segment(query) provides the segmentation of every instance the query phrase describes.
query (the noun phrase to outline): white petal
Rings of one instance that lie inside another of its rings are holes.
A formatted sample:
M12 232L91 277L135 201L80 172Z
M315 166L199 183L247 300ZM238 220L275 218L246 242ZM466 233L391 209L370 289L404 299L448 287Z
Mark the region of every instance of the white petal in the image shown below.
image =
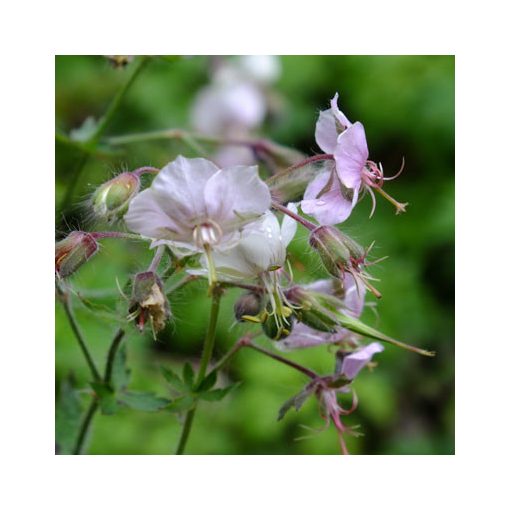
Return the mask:
M271 201L269 189L265 183L258 177L258 170L256 166L235 166L217 172L207 183L205 190L205 201L207 205L208 216L216 221L224 230L228 231L255 219L269 209Z
M337 143L338 135L335 118L332 110L328 109L320 112L315 131L315 138L318 145L325 154L333 154Z
M185 234L182 230L181 226L166 215L154 197L153 190L149 188L138 194L130 203L129 208L124 217L124 221L129 229L144 236L157 239L181 239Z
M187 227L192 230L195 225L207 217L204 196L204 190L208 181L219 169L211 162L202 158L194 158L190 159L180 156L164 167L156 177L151 186L154 196L162 210L175 222Z
M281 239L285 247L287 247L294 237L297 229L297 223L294 219L287 215L284 215L281 228ZM287 208L293 212L297 214L297 207L295 203L288 203Z

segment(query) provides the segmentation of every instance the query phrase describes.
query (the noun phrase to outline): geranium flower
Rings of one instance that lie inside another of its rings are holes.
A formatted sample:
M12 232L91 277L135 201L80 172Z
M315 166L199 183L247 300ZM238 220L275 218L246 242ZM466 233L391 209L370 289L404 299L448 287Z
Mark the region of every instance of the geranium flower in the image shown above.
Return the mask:
M341 297L343 304L341 311L356 318L360 317L363 310L365 297L365 287L357 285L353 276L349 273L345 273L343 283L343 289L341 294L339 294L339 280L320 280L308 285L301 286L306 290L309 290L323 294ZM319 331L299 321L294 327L290 335L276 343L277 347L283 350L289 350L305 348L326 344L338 343L347 339L355 339L356 335L344 328L340 328L336 331L331 333Z
M349 216L359 197L361 191L366 190L372 198L373 203L371 216L376 208L375 196L372 190L374 188L392 203L397 209L397 213L405 211L405 205L398 202L381 189L385 180L393 179L399 175L403 168L394 176L390 178L384 178L382 166L368 160L369 155L364 126L359 122L351 123L337 106L338 98L338 92L331 101L331 108L320 113L315 132L316 141L320 148L327 154L332 154L335 162L327 162L325 171L318 176L310 183L305 192L301 207L304 213L314 216L322 225L331 225L345 221Z
M155 178L150 187L139 194L132 200L124 219L129 229L154 240L152 246L166 244L179 254L198 252L204 252L211 262L211 251L232 247L239 241L241 228L257 219L269 209L271 201L269 189L259 177L256 166L239 166L221 169L208 160L201 158L190 159L179 156L176 160L165 166ZM208 269L213 272L211 265Z

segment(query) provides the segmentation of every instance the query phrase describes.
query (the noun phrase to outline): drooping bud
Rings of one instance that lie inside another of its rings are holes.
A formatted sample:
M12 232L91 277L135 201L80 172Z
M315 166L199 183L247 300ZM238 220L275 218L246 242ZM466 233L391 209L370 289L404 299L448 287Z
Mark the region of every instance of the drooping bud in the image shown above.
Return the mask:
M329 226L320 226L311 233L309 241L310 246L316 250L320 257L325 267L330 274L335 277L342 277L345 269L349 267L351 263L351 246L345 242L345 237L340 231L333 227Z
M154 332L160 331L164 328L166 323L170 316L170 307L164 291L162 283L157 274L151 271L139 273L134 277L132 291L132 296L129 309L130 314L130 318L134 319L139 330L142 332L146 322L150 321Z
M95 238L89 233L81 231L73 231L64 239L56 243L55 248L55 272L59 277L64 278L72 274L98 251L99 246Z
M123 172L100 186L94 193L92 197L92 205L94 213L97 217L105 220L109 222L121 219L126 212L131 200L138 192L140 188L140 178L135 173Z
M260 294L253 292L247 292L239 297L234 306L234 311L236 320L240 322L244 321L243 317L248 316L254 317L258 315L261 310L262 306L262 300Z

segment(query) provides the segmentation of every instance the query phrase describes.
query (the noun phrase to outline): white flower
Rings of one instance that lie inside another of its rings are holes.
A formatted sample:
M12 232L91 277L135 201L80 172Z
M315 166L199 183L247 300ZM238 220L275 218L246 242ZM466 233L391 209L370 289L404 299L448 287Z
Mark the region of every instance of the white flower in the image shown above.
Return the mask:
M242 230L240 241L232 248L226 251L214 251L213 258L215 268L220 279L226 281L235 281L255 279L270 271L274 271L280 268L285 264L286 254L286 248L295 235L297 226L296 221L285 215L281 227L276 217L272 212L267 211L260 219L248 225ZM289 204L288 207L295 212L296 208L294 204ZM197 274L204 274L201 270L193 272ZM202 262L205 267L207 262L204 257Z
M154 240L153 245L167 244L174 249L190 252L206 252L212 249L225 249L236 244L239 240L242 227L257 219L269 209L271 201L270 193L266 184L259 178L256 166L238 166L221 169L208 160L201 158L190 159L179 156L176 160L165 166L156 177L149 188L141 192L131 202L124 218L129 229Z

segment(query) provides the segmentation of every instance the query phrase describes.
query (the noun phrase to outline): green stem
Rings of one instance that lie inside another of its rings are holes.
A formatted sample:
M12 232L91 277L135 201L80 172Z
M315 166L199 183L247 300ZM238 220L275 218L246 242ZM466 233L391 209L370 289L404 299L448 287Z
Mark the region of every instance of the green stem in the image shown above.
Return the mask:
M136 79L148 63L149 59L147 57L141 56L133 66L133 70L130 77L118 91L110 103L106 111L98 123L94 132L88 141L95 145L101 137L109 125L120 106L121 102Z
M72 329L80 347L95 381L100 381L101 379L100 375L81 331L76 320L71 304L69 295L65 294L62 290L61 293L62 301L64 309Z
M97 397L94 396L85 415L84 419L81 425L75 448L72 454L80 455L82 451L85 440L94 417L99 407L99 403ZM106 384L110 385L113 370L113 366L118 349L125 334L125 331L121 328L119 328L113 338L109 348L103 381Z
M208 329L206 334L202 356L196 382L195 381L196 388L200 385L204 379L212 354L214 345L222 291L220 287L215 287L212 292L212 298ZM192 425L197 405L195 402L195 406L187 412L180 439L176 450L176 454L183 454L189 435Z
M121 342L124 336L125 332L122 328L119 328L114 337L112 341L108 352L104 378L104 383L109 385L111 381L112 374L115 357Z
M85 440L87 436L88 430L95 414L99 407L98 401L96 397L93 397L81 426L75 447L73 451L73 455L80 455L82 451Z

